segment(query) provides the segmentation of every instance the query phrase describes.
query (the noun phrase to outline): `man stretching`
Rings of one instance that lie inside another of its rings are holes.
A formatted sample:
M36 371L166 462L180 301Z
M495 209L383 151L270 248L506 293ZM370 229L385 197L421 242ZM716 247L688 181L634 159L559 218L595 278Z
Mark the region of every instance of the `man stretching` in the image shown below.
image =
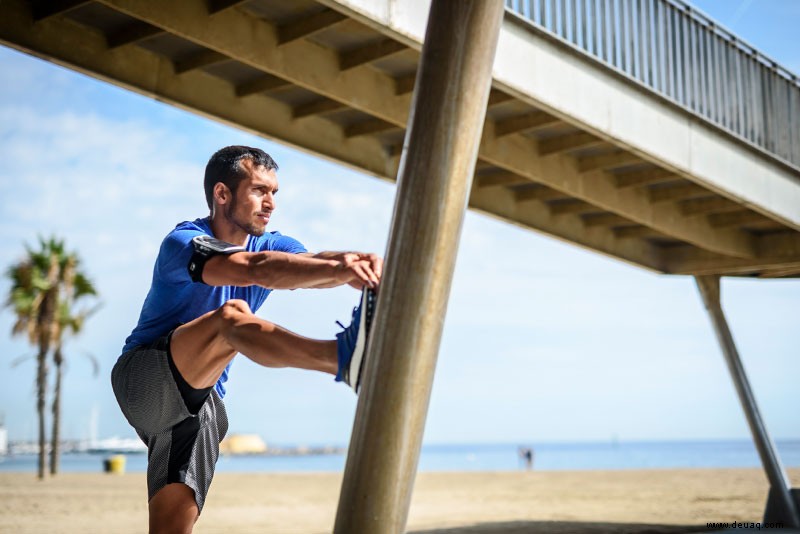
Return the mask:
M216 152L207 164L203 186L211 216L180 224L164 238L154 268L152 283L137 323L112 371L112 385L123 414L148 447L149 532L190 532L202 509L212 479L221 441L229 427L223 400L230 363L238 352L264 367L292 367L330 373L357 391L372 311L373 291L381 281L382 259L373 254L354 252L308 253L299 241L276 232L265 233L278 193L277 164L262 149L232 145ZM352 324L332 340L310 340L253 315L273 289L328 288L347 284L363 291L360 305L354 310Z

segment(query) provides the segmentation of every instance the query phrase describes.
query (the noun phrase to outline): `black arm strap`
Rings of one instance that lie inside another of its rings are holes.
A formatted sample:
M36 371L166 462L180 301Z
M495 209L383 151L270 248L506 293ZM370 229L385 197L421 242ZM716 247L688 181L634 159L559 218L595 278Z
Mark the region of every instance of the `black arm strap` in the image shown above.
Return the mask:
M192 239L193 253L187 266L190 277L195 282L203 282L202 275L205 264L210 258L220 255L229 255L238 252L246 251L245 247L236 245L208 236L197 236Z

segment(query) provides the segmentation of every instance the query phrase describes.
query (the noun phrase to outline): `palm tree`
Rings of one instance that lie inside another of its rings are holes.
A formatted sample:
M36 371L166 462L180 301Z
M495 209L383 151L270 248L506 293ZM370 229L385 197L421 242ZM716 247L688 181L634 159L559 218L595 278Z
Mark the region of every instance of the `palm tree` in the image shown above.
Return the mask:
M87 318L99 308L83 309L78 311L74 310L75 302L89 296L97 296L96 290L83 273L77 271L79 260L75 254L68 254L63 265L62 276L61 298L56 318L55 332L53 338L54 347L53 352L53 361L55 365L55 378L52 411L51 453L50 470L52 475L58 474L60 457L61 397L63 372L64 368L63 341L66 334L76 335L81 332ZM91 355L87 354L93 365L94 376L98 375L98 363Z
M10 268L8 272L12 285L6 305L13 308L17 318L12 330L13 335L26 334L31 344L37 347L37 376L36 380L39 445L38 477L43 480L46 470L46 446L45 409L47 397L48 354L54 348L54 360L57 368L56 389L53 407L53 440L52 447L55 470L57 469L58 445L60 421L60 399L63 356L61 347L65 330L77 333L90 312L73 312L72 308L78 299L96 294L94 287L78 269L79 261L75 253L66 253L63 241L52 238L46 241L39 237L39 251L26 245L27 254L24 259Z

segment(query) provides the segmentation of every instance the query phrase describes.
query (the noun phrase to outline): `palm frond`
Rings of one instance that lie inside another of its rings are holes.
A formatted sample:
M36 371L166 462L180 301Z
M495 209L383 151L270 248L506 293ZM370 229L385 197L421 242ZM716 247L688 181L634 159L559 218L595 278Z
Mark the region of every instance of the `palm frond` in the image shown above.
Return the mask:
M99 360L92 354L88 352L83 352L82 355L87 358L90 362L92 366L93 377L96 378L99 376L100 367Z
M97 291L90 279L89 279L81 272L76 272L74 279L74 296L76 300L85 296L97 296Z
M36 353L29 353L18 356L11 361L10 366L11 368L15 368L25 361L36 357Z

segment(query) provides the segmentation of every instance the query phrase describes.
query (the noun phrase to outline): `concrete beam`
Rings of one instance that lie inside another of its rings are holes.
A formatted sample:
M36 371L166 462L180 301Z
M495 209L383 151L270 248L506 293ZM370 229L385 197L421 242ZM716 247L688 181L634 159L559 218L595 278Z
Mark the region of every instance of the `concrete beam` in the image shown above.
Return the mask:
M523 115L502 120L495 123L495 135L498 137L552 126L559 124L560 120L544 112L537 111Z
M544 202L518 202L515 193L506 188L494 187L480 190L480 194L473 194L470 198L469 206L487 215L517 226L539 229L566 242L654 271L663 272L662 264L663 256L658 247L646 241L618 239L610 229L602 226L587 228L584 224L581 216L567 214L555 217Z
M698 185L691 182L686 182L650 190L649 196L652 203L671 201L677 201L693 197L710 194L708 190Z
M519 189L514 192L516 198L518 202L539 201L544 201L568 198L564 193L546 186L538 185L539 186L523 189Z
M588 213L596 210L597 208L591 204L580 200L572 199L565 200L561 200L547 203L548 208L553 215L575 214Z
M137 43L167 32L155 26L142 22L134 22L129 25L107 36L106 41L109 49L113 49L128 45Z
M416 72L412 72L414 73L407 74L394 79L395 83L395 95L402 95L407 94L412 92L414 88L416 77Z
M781 270L786 271L796 270L796 274L800 274L800 255L762 254L755 258L734 258L717 254L689 246L677 246L664 249L661 260L666 272L672 274L701 275L714 274L734 276L739 275L749 275L766 270Z
M741 210L741 206L735 202L721 197L710 197L708 198L700 198L685 200L680 203L680 210L686 216L695 216Z
M335 111L346 108L346 106L340 102L326 98L322 98L308 103L296 106L293 110L293 115L296 119Z
M492 163L573 197L590 203L602 210L618 214L636 223L648 226L663 234L721 254L739 257L751 257L755 255L752 237L744 232L712 228L705 219L688 219L682 215L678 207L670 204L652 205L645 191L637 189L617 189L613 176L604 171L581 172L575 159L564 155L557 155L537 158L530 155L536 153L535 143L526 139L497 138L493 136L492 125L487 123L484 132L484 144L481 152L484 158ZM584 159L584 167L617 165L633 161L633 157L621 154L608 157ZM500 152L504 157L495 159L488 157Z
M176 74L180 74L194 70L199 69L231 60L229 57L212 50L203 50L181 59L174 62L174 69Z
M759 236L756 240L756 245L759 256L773 256L778 255L784 257L800 257L800 235L790 230L767 233Z
M643 170L626 172L614 175L614 180L616 187L620 189L643 186L658 183L662 183L676 180L680 177L671 171L660 168L652 168Z
M223 11L245 3L248 0L208 0L208 14L213 15Z
M309 37L345 20L346 16L336 11L329 9L325 10L281 26L278 29L278 45L284 45L299 39Z
M235 91L237 96L242 97L263 93L288 87L292 85L290 82L273 76L267 75L236 86Z
M748 223L769 221L771 219L768 219L759 213L748 210L740 210L731 212L714 214L708 216L709 223L714 227L719 228L725 228L745 225Z
M594 155L578 158L578 170L582 173L587 173L599 170L606 170L619 168L643 162L637 155L627 152L614 152L614 153Z
M497 105L513 100L513 97L501 91L494 89L490 93L488 102L487 106L490 108Z
M629 226L614 227L612 230L615 236L619 238L645 238L657 236L661 236L662 234L646 226L638 225L631 225Z
M599 226L609 227L631 223L631 221L614 213L597 213L585 215L582 218L584 225L588 228Z
M586 132L580 132L556 137L539 142L539 154L542 156L562 153L584 148L605 144L606 142Z
M345 128L345 135L349 138L373 134L387 131L397 129L396 126L380 119L370 119L352 124Z
M339 65L340 71L345 71L370 63L408 49L403 43L390 39L384 39L377 43L372 43L355 49L340 53Z
M34 21L40 21L53 16L62 15L89 3L89 0L34 0L31 7Z
M230 9L209 18L206 7L202 0L183 0L179 2L163 2L156 0L98 0L104 5L154 25L207 48L213 49L249 66L330 99L339 101L353 108L401 127L407 123L410 96L394 94L394 79L374 69L352 69L342 72L339 67L339 54L335 51L305 40L298 40L290 46L278 46L278 28L264 20L255 18L240 10Z
M480 188L500 186L519 185L530 183L529 179L507 171L500 170L495 172L487 173L480 173L475 176L475 184Z

